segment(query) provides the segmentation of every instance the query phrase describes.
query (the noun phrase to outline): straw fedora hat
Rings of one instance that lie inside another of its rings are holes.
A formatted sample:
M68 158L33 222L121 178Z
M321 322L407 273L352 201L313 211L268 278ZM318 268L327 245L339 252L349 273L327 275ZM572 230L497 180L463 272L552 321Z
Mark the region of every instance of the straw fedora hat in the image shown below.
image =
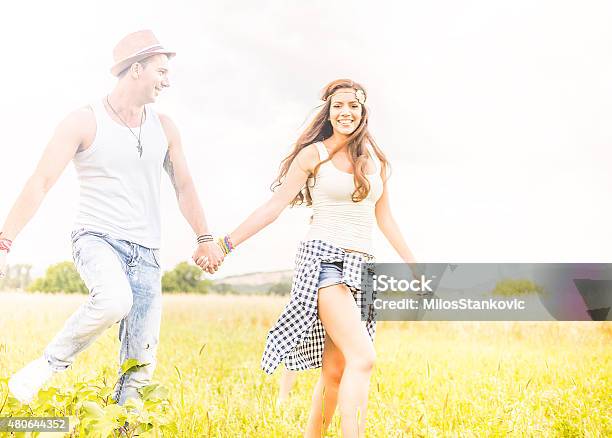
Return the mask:
M175 55L175 53L164 48L159 42L151 30L140 30L129 34L118 42L113 51L114 64L110 70L113 75L116 76L132 64L154 55L161 54L166 54L169 58Z

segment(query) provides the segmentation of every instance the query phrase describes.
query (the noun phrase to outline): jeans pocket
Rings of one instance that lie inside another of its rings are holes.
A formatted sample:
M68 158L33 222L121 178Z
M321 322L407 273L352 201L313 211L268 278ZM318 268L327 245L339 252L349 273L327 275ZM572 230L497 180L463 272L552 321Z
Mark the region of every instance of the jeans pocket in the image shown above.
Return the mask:
M72 245L72 255L73 261L78 270L80 260L81 246L79 243L80 238L88 232L83 228L79 229L75 230L71 233Z
M71 235L72 243L74 244L80 238L85 235L90 235L105 239L109 237L108 233L104 233L90 230L83 228L79 228L79 229L72 231Z
M72 256L73 262L75 266L78 269L80 254L80 249L76 247L76 243L77 242L73 241L72 248Z
M73 230L71 233L71 240L73 244L78 240L78 238L82 236L86 231L84 228L78 228L80 229Z
M152 257L157 268L161 268L160 259L159 249L150 249L152 256Z

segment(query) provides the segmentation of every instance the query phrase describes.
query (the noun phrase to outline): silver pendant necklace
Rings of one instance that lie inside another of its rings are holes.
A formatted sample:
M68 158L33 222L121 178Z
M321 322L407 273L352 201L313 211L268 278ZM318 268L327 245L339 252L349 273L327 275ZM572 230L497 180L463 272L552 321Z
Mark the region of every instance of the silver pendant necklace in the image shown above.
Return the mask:
M147 107L143 107L143 112L142 110L138 135L137 136L131 127L127 124L110 103L108 95L106 97L106 101L109 106L113 112L119 119L130 131L137 141L137 148L140 158L142 158L143 148L141 141L141 134L142 126L144 119L146 108Z

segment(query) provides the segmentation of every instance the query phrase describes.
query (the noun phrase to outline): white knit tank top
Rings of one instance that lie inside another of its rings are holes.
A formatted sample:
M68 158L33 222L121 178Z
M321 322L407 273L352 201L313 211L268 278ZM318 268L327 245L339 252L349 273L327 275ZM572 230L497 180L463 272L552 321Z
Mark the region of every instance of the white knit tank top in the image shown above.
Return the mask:
M368 144L368 150L376 168L375 173L367 175L370 185L370 191L367 197L359 202L352 202L352 195L355 190L353 174L341 171L335 167L331 160L321 165L314 182L311 177L308 182L311 188L313 219L305 240L322 240L341 248L372 254L372 231L375 221L375 205L383 191L380 163L372 147ZM326 160L329 155L326 148L322 142L317 142L316 146L319 152L320 161Z
M91 105L96 119L96 134L92 145L84 151L77 153L73 160L80 186L80 196L75 229L82 228L109 234L112 238L130 241L148 248L160 248L161 221L160 216L160 183L163 163L168 147L168 142L158 115L147 105L146 110L146 119L142 126L141 137L143 148L142 158L137 151L137 140L127 127L115 122L108 113L101 100ZM139 128L131 129L138 135Z

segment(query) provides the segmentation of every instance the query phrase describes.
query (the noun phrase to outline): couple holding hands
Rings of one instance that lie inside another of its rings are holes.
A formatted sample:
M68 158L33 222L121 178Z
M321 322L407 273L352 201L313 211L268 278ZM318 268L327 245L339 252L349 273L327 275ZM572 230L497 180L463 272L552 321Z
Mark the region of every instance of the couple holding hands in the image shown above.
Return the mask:
M72 112L59 124L38 165L10 211L0 234L0 276L6 272L6 260L13 241L37 210L44 197L70 161L74 163L80 186L79 207L72 236L73 260L89 291L88 301L78 308L48 345L42 356L18 371L9 381L10 392L23 403L29 403L54 373L67 369L78 355L114 323L120 322L120 363L132 358L149 365L120 376L113 399L122 404L150 382L155 366L161 319L160 218L160 185L162 168L169 175L182 213L198 238L193 262L211 274L216 271L226 255L277 218L288 205L305 204L313 208L312 223L297 252L290 299L278 321L268 334L261 364L263 371L271 374L282 362L289 371L321 367L321 375L316 385L305 436L322 436L338 406L344 437L364 436L370 377L375 360L373 316L363 321L361 315L361 263L373 261L371 243L375 222L405 263L415 261L391 212L387 183L390 165L368 130L367 94L361 85L348 79L334 80L323 89L321 108L282 163L269 200L254 211L235 230L216 241L211 235L184 155L179 132L170 118L149 106L168 85L168 63L174 53L164 48L149 29L128 34L115 46L112 74L118 78L115 88L105 98Z

